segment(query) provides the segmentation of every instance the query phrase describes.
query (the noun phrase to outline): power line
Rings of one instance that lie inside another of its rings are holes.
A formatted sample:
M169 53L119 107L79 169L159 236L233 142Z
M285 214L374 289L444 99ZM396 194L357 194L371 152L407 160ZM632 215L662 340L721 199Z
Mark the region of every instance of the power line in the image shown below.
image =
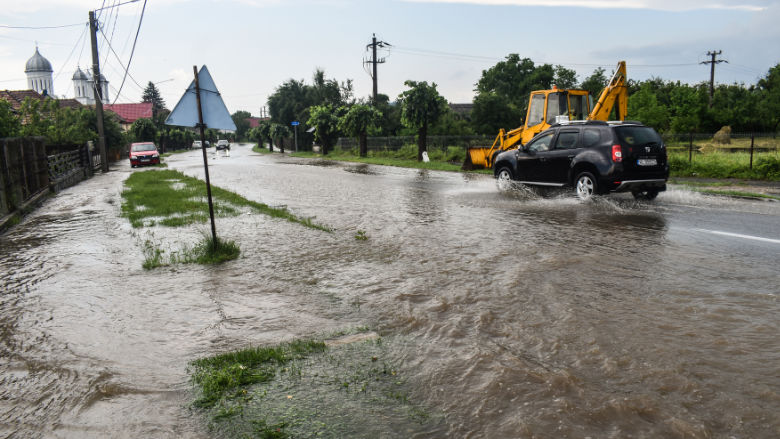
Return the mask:
M81 26L85 23L77 23L75 24L64 25L52 26L18 26L4 25L0 25L0 28L15 29L26 29L33 30L52 29L72 27Z
M85 41L85 38L88 27L88 23L87 22L81 34L78 38L66 60L62 65L62 66L54 77L54 81L61 75L74 53L81 42L83 48L83 41Z
M144 3L142 9L136 34L133 45L131 51L130 57L128 61L127 67L125 70L125 75L123 78L122 83L119 88L120 92L125 82L126 78L129 74L129 69L134 53L138 37L143 19L146 4L147 0L144 0ZM137 83L134 78L133 81Z

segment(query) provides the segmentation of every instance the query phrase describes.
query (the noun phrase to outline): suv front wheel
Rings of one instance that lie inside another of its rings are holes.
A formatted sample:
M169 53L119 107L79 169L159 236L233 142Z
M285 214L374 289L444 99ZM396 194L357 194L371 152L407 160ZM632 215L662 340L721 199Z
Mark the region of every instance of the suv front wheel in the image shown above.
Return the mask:
M596 178L589 172L583 172L577 175L575 182L575 194L582 200L587 200L598 193L598 184Z

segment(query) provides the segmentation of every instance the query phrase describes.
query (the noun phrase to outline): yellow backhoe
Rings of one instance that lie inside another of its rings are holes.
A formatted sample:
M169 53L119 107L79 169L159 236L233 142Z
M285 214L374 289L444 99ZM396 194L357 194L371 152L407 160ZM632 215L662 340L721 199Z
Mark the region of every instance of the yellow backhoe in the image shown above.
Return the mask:
M615 107L617 120L625 120L627 109L627 81L625 61L620 61L612 78L602 92L597 102L592 105L592 98L586 90L570 89L558 89L554 86L549 90L540 90L531 92L524 126L507 131L501 128L491 147L469 147L462 169L467 170L492 167L494 158L499 152L518 147L526 143L539 133L554 124L575 120L599 120L606 121Z

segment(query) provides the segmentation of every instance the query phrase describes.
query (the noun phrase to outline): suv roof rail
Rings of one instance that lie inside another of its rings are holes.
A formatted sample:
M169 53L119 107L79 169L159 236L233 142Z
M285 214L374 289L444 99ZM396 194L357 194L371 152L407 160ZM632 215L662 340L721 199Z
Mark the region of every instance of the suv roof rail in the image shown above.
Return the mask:
M550 125L550 128L563 126L578 125L607 125L607 122L594 120L573 120L568 122L557 123Z
M624 120L622 121L608 121L608 124L613 125L627 124L638 125L644 125L641 121L633 120Z

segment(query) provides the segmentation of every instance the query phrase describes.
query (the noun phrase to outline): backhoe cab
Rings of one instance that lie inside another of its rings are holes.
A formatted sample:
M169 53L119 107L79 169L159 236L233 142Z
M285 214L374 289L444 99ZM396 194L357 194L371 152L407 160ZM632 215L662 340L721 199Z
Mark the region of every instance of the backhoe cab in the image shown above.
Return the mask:
M549 90L533 91L530 96L524 125L507 132L501 128L491 147L473 147L469 149L462 169L467 170L492 167L494 157L499 153L506 150L519 147L531 140L534 136L554 124L578 120L598 120L607 121L614 107L616 111L616 120L625 120L627 109L627 94L625 61L620 61L614 75L600 95L599 100L595 102L586 90L570 89L558 89L554 86Z

